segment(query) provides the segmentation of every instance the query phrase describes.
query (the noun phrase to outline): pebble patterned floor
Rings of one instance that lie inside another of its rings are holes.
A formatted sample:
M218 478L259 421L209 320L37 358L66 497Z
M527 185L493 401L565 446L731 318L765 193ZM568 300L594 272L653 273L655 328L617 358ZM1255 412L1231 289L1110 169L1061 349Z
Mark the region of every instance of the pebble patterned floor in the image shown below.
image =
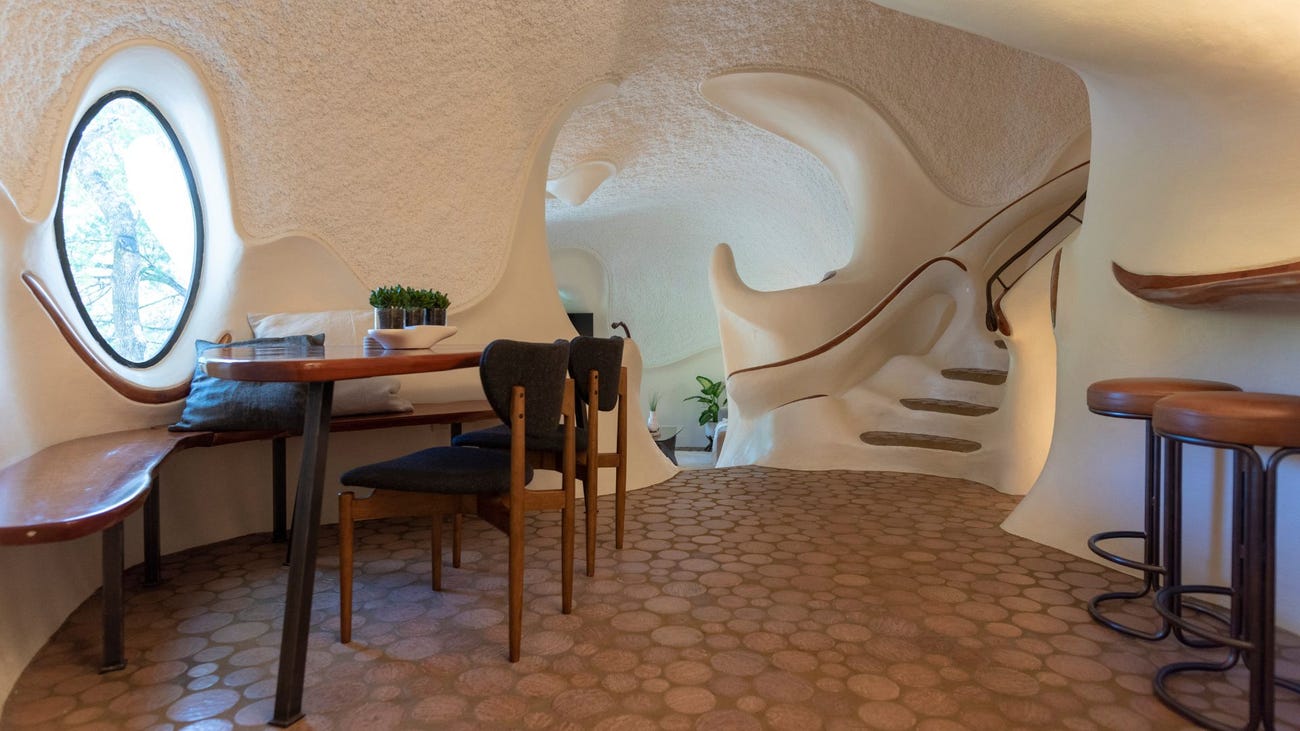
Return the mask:
M559 614L558 520L550 515L530 518L523 661L505 662L505 537L478 521L467 521L465 566L445 571L446 592L431 593L427 524L418 520L372 521L360 529L356 642L347 647L337 642L337 557L334 528L324 530L308 666L304 729L474 728L639 730L812 729L1168 729L1189 727L1150 695L1148 680L1157 666L1191 654L1170 641L1151 645L1119 636L1089 621L1083 601L1104 586L1134 583L1116 572L1005 533L997 526L1016 501L972 482L910 474L782 471L751 467L692 471L629 495L628 549L616 552L604 533L595 578L577 577L575 614ZM128 669L98 676L98 599L77 610L23 673L0 718L3 729L187 729L198 731L262 726L271 711L283 589L282 548L257 534L168 556L163 587L142 589L137 569L128 577ZM1242 678L1236 672L1226 680L1184 681L1180 687L1199 708L1240 711ZM1279 691L1280 717L1293 728L1300 716L1294 696ZM1280 671L1295 675L1300 652L1288 634Z

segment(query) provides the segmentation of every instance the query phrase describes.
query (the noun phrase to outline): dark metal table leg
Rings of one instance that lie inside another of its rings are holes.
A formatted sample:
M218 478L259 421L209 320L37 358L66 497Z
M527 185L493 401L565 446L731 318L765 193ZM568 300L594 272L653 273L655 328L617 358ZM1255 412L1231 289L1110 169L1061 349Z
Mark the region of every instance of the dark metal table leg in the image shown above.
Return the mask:
M287 471L286 438L282 437L272 439L272 487L273 515L272 538L273 542L283 542L287 540L286 524L287 520Z
M102 603L102 631L103 653L100 672L105 673L125 668L124 641L124 594L123 590L124 552L124 525L120 522L102 531Z
M155 477L151 482L151 487L144 506L143 514L144 524L143 536L144 550L144 586L155 586L161 583L160 500L160 487L159 480Z
M292 560L289 571L274 712L270 724L284 728L302 718L302 699L308 636L310 627L315 565L329 429L328 423L333 391L333 382L309 383L306 415L303 437L303 449L294 514L294 530L291 539Z

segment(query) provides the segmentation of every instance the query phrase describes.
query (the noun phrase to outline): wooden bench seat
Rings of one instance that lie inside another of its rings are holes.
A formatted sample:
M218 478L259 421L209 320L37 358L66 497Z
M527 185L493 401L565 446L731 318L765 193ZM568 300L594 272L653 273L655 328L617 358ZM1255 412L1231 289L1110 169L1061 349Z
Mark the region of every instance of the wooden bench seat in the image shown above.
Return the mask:
M144 506L145 585L156 583L160 577L160 495L157 470L172 455L187 449L266 440L272 442L272 467L273 539L286 539L286 440L294 434L266 431L212 432L172 432L161 426L89 436L52 445L0 471L0 545L27 545L72 540L100 532L103 544L103 672L124 667L123 604L123 519ZM332 418L330 432L353 432L397 427L448 424L456 434L463 423L497 418L485 400L415 405L414 411Z

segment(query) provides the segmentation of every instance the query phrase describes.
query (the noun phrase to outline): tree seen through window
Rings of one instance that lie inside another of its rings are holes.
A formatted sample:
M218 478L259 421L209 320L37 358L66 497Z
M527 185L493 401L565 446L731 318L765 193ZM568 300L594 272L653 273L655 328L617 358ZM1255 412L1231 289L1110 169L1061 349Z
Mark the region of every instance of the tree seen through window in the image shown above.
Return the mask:
M189 169L171 131L143 98L128 91L105 97L88 111L70 143L57 222L63 265L84 319L100 341L117 360L132 365L149 365L166 353L183 322L200 263L199 210Z

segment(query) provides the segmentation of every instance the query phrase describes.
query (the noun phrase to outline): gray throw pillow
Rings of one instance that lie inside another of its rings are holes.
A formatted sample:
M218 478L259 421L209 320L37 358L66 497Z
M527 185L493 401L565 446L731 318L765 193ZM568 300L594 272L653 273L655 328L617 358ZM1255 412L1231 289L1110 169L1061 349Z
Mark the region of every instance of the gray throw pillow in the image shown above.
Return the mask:
M301 431L305 416L306 383L243 382L207 376L197 364L180 421L169 427L172 431ZM324 334L250 339L225 345L196 339L196 356L212 348L276 344L300 347L305 351L311 346L324 345Z

